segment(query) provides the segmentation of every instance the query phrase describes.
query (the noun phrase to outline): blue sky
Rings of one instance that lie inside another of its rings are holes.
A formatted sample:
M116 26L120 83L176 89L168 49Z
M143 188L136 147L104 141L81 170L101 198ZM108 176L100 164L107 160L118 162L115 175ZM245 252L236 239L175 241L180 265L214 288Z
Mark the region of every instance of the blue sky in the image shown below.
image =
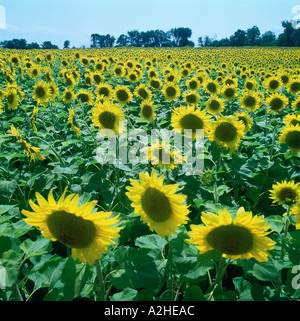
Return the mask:
M145 31L152 29L160 29L167 31L174 27L189 27L193 30L192 40L197 44L198 37L207 35L219 39L230 36L238 29L246 30L254 25L258 26L262 33L270 29L277 34L282 33L281 20L291 20L296 15L292 13L292 8L296 5L300 5L300 0L186 0L182 1L176 0L87 0L83 1L73 0L0 0L0 4L6 9L6 29L0 29L0 41L16 38L24 38L29 42L36 42L40 44L44 41L50 41L62 48L64 40L70 40L72 46L89 46L91 33L107 34L108 33L117 37L121 34L134 29Z

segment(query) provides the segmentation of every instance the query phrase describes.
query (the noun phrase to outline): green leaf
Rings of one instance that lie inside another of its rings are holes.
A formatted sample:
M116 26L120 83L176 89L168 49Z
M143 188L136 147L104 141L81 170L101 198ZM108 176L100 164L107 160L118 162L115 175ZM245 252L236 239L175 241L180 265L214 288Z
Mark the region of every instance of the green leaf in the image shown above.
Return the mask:
M270 215L272 216L268 216L266 219L271 226L270 228L274 231L278 233L281 233L283 229L284 225L283 219L282 216L276 215Z
M0 181L0 194L12 195L15 191L17 187L17 181L15 180L8 181L2 180L4 181Z
M0 215L1 215L5 213L13 208L17 206L18 205L0 205Z
M141 249L125 247L121 247L115 251L114 256L115 260L119 265L116 272L112 273L110 277L115 287L119 289L123 289L127 287L136 289L137 288L147 288L154 289L158 287L160 279L154 260L146 253Z
M245 280L241 277L237 277L232 280L239 295L239 300L242 301L252 301L253 299L251 295L251 283Z
M135 242L135 245L141 248L144 248L152 250L153 249L158 249L162 252L167 242L165 239L160 237L156 234L149 234L151 235L142 236L137 238Z
M136 298L138 291L134 289L130 288L126 287L128 288L126 288L120 292L116 293L108 298L110 298L110 301L134 301L135 297Z
M185 292L184 296L183 301L206 301L202 291L200 287L196 285L192 285L192 286L188 288Z
M3 253L2 256L0 264L5 268L6 274L6 281L5 286L7 287L11 287L16 281L17 283L19 272L19 265L21 262L22 258L22 254L13 250L9 250L9 251Z
M35 240L37 241L33 241L30 239L25 240L20 246L20 248L26 255L29 258L33 256L37 256L45 254L51 251L52 249L52 241L41 236L40 236Z

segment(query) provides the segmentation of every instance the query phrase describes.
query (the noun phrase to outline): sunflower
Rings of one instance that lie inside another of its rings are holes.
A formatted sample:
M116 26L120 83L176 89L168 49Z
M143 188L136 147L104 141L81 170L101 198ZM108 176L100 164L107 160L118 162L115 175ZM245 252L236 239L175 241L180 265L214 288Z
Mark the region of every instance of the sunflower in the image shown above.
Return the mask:
M192 91L197 91L200 87L200 82L196 76L192 77L192 78L187 80L186 83L188 89Z
M184 157L180 155L180 151L171 151L170 144L166 144L164 140L160 143L157 139L156 142L151 144L151 147L147 147L146 149L148 152L148 160L152 163L150 164L156 165L164 169L168 170L173 169L179 166L184 161Z
M14 125L12 123L11 126L10 130L7 131L7 134L10 136L18 138L18 140L21 140L22 139L22 135L20 133L19 129L16 129Z
M299 202L297 203L296 203L292 206L290 211L290 215L295 215L296 217L296 221L295 225L297 230L299 230L300 228L300 202Z
M19 100L17 89L13 87L8 88L10 89L6 89L6 94L7 100L8 106L7 104L8 110L16 110L18 108Z
M151 78L149 82L149 86L153 89L157 91L160 90L160 89L162 85L162 81L158 78L154 77L156 78Z
M69 112L68 121L67 123L71 124L72 129L73 129L78 137L80 134L80 128L76 126L75 121L75 109L71 109L70 107Z
M226 209L219 210L218 215L210 212L202 213L201 219L205 226L191 225L191 231L187 232L190 238L187 242L195 245L201 254L214 250L221 252L223 257L234 260L241 259L249 259L254 258L260 262L267 262L269 253L267 252L273 249L276 243L267 236L270 225L264 220L264 216L253 216L252 212L246 212L244 208L240 207L237 212L235 218L233 219Z
M77 99L82 103L86 103L88 105L92 105L94 101L93 95L90 91L82 89L76 94L76 99Z
M279 139L279 144L284 144L288 146L292 154L295 155L300 151L300 125L298 124L296 125L291 125L285 128L280 132Z
M245 131L249 131L253 124L253 121L251 117L248 113L244 112L239 112L240 113L236 113L234 116L238 121L242 121L245 126Z
M230 154L237 149L240 143L240 139L244 137L245 127L244 123L235 119L234 117L229 116L227 117L221 117L215 121L211 123L209 130L208 137L210 141L216 141L218 145L226 146L230 148Z
M191 91L189 92L185 92L184 95L184 101L189 105L191 105L198 106L200 101L200 95L195 91Z
M46 105L48 102L50 98L50 91L49 87L47 83L43 81L40 81L36 83L33 88L33 99L42 105Z
M258 93L254 92L250 91L252 92L244 92L240 98L239 99L242 108L243 108L253 112L258 109L262 105L262 101Z
M50 95L50 100L54 101L53 100L59 95L59 89L57 85L55 84L57 83L51 82L49 83L48 84Z
M209 114L221 114L225 107L224 100L221 98L215 95L214 95L209 98L209 99L206 103L206 109Z
M291 106L296 112L300 112L300 96L298 97L292 102Z
M125 187L128 191L126 194L132 202L132 205L137 215L141 214L141 219L143 223L148 224L151 231L155 231L160 237L164 237L169 236L176 231L179 226L187 223L189 210L185 203L186 195L176 194L175 193L179 186L178 184L163 185L164 175L158 178L156 172L152 169L151 176L147 173L140 173L139 178L140 182L130 179L131 186Z
M144 119L149 122L152 123L156 115L155 110L156 106L151 102L146 100L147 101L143 101L141 105L141 111L140 115L142 119Z
M300 78L299 77L291 79L287 87L287 90L290 94L295 95L300 93Z
M36 126L37 122L36 117L39 111L38 107L34 106L33 111L31 117L31 122L33 129L33 130L36 134L37 131L37 127Z
M203 84L205 91L211 94L218 94L219 92L219 85L217 81L211 79L207 79L209 80L206 80L204 84Z
M152 96L152 92L147 88L145 84L139 84L135 89L134 91L134 95L143 99L144 100L150 100Z
M111 98L113 95L113 87L112 89L111 85L107 84L101 84L97 86L95 90L95 93L97 97L102 96L102 95L108 98Z
M121 107L106 100L103 104L99 104L92 108L92 114L91 118L93 122L94 126L98 127L100 130L103 129L108 129L112 130L116 133L114 134L119 134L121 129L120 126L119 122L121 122L125 120L125 116L124 112Z
M263 86L268 90L266 91L273 93L279 90L283 85L282 81L280 77L276 77L273 76L269 77L263 82Z
M247 79L244 84L244 89L248 91L252 91L257 89L258 88L258 84L256 80L254 79Z
M19 139L18 141L23 149L24 150L23 153L27 155L30 159L30 163L33 159L34 162L36 158L38 160L43 160L46 158L41 154L40 149L42 149L34 146L33 146L25 140L23 139Z
M67 188L56 203L53 194L53 190L51 189L46 200L41 194L36 193L37 205L31 199L29 203L33 211L22 210L22 214L27 217L23 220L29 225L36 226L41 232L44 238L54 241L58 241L68 247L72 248L72 256L75 261L77 258L82 262L91 265L105 253L108 252L108 246L115 244L113 240L119 236L119 228L112 226L118 223L118 217L110 218L112 212L92 212L98 201L88 202L79 206L79 194L73 194L66 196Z
M132 71L130 71L127 76L127 78L131 83L135 83L139 81L140 77L140 75L134 70Z
M300 186L299 188L300 183L296 183L293 181L283 181L272 185L272 189L270 191L269 189L270 195L270 199L272 199L274 204L275 203L281 204L290 203L294 203L298 201L300 201Z
M105 78L101 73L97 72L93 72L92 75L92 79L96 85L98 85L104 83L105 79Z
M120 85L116 86L114 93L114 98L122 105L124 105L131 101L133 96L130 90L125 86L118 86Z
M165 84L162 88L162 92L165 97L168 101L172 101L177 99L179 97L180 93L180 89L178 85L174 83L168 82L170 83Z
M238 93L237 89L235 85L227 85L222 87L221 92L222 97L227 101L230 101L237 97Z
M266 103L267 107L270 107L268 108L268 112L274 111L273 112L277 113L287 106L289 102L288 98L283 94L277 93L273 93L273 94L268 97L267 96Z
M293 125L296 126L297 124L300 125L300 115L296 114L289 114L287 115L283 118L284 125L285 124L287 126Z
M185 133L185 130L192 130L192 139L195 139L197 134L197 130L204 130L204 134L207 134L209 126L210 116L206 115L205 111L202 111L198 109L195 109L195 106L189 106L187 107L181 106L173 110L171 120L171 126L173 127L174 131L178 132ZM189 138L190 134L188 131L187 135Z
M113 73L116 77L120 78L124 76L125 76L126 72L125 68L124 67L120 65L116 65L113 69Z
M67 88L66 87L62 96L62 99L65 104L69 104L70 103L75 99L75 95L73 91L71 89Z

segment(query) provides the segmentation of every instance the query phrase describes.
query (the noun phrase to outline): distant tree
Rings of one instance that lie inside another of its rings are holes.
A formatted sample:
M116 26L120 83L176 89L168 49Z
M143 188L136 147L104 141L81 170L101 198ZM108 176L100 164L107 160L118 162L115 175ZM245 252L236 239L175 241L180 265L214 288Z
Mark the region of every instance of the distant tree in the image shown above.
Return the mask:
M279 35L278 40L279 47L280 46L300 46L300 29L294 29L291 21L282 21L282 26L284 29L283 33Z
M201 35L198 39L198 46L200 47L204 47L204 42L202 37Z
M192 30L189 28L185 28L182 27L178 28L172 28L170 31L173 38L174 43L176 47L187 46L188 44L189 38L190 38L192 34Z
M276 41L277 39L275 33L271 31L267 31L261 35L260 44L262 46L272 46L276 45Z
M260 36L261 33L260 32L259 28L257 26L253 26L252 28L247 29L246 34L246 44L249 46L255 46L259 44Z
M213 39L207 36L205 36L204 41L204 46L207 47L212 46L213 40Z
M128 31L127 36L128 34L129 41L129 45L131 46L140 47L141 45L141 35L139 31L137 30L131 30L133 31Z
M121 34L118 38L116 42L116 45L119 46L123 47L128 46L129 42L129 37L127 35L123 34Z
M230 37L230 42L231 46L245 46L247 44L246 31L239 29Z
M11 39L13 40L4 41L2 46L9 49L26 49L27 47L27 41L24 39Z
M70 41L69 40L65 40L64 43L64 47L62 48L67 49L70 47Z
M98 47L99 43L99 39L100 35L95 33L96 34L92 34L91 37L91 47L94 48Z
M44 41L42 45L42 49L59 49L57 45L51 43L51 41Z
M40 49L40 45L38 43L34 42L33 42L29 44L27 44L27 49Z

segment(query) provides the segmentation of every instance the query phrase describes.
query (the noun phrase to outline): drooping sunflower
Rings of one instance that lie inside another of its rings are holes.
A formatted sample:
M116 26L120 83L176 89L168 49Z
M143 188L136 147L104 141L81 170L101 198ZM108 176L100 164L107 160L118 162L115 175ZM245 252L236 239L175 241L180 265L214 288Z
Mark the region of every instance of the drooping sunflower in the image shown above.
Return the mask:
M92 114L91 118L94 125L100 129L108 129L113 130L115 134L119 134L122 128L119 123L125 120L125 116L124 111L123 111L121 106L116 105L109 101L104 101L103 104L99 104L92 108Z
M268 112L272 112L270 111L277 113L287 106L289 102L288 98L283 94L279 93L273 93L273 94L266 98L266 104L268 108Z
M132 207L134 208L135 214L140 215L143 223L148 224L151 231L155 231L160 237L165 237L175 233L179 226L187 223L189 210L187 206L184 204L186 197L185 195L175 193L179 186L179 184L175 184L163 185L164 175L158 178L156 172L152 169L151 176L147 173L139 173L139 182L132 179L130 179L131 186L125 187L128 191L126 194L132 202Z
M42 105L46 105L48 102L50 98L50 91L49 87L47 83L43 81L40 81L36 83L33 88L33 99Z
M179 97L180 93L180 89L178 85L174 83L168 82L170 83L166 83L162 88L162 90L161 90L163 94L168 101L173 101L177 99Z
M140 114L141 118L146 120L151 123L155 118L156 115L155 110L156 106L151 102L147 100L141 103L141 110Z
M279 90L283 85L282 81L280 77L270 76L272 77L268 77L263 83L263 84L267 91L273 93Z
M299 201L300 201L300 186L299 188L300 183L296 183L293 181L288 181L288 183L285 179L284 181L273 184L271 190L269 190L270 194L270 199L272 199L273 203L277 203L281 205L283 204L290 203L295 203Z
M262 104L262 100L257 92L249 92L245 91L239 99L242 108L243 108L253 112L257 110Z
M37 127L36 126L37 122L36 117L37 119L37 115L39 111L39 110L37 106L34 106L33 111L31 117L31 122L33 129L33 130L36 134L37 131Z
M194 140L197 135L197 130L204 130L204 136L208 133L209 126L210 116L206 115L205 111L201 111L200 109L195 109L195 106L189 106L185 107L181 106L174 109L172 113L171 120L171 126L173 127L174 131L184 133L189 137L191 136Z
M151 144L151 147L147 147L146 149L148 153L148 159L151 163L152 164L167 170L173 169L179 166L179 164L182 164L184 160L184 157L180 155L180 151L172 151L171 148L170 144L165 144L167 143L163 140L160 144L159 140L156 140L156 142Z
M78 137L80 134L80 129L77 125L76 127L75 118L75 109L70 108L69 110L69 114L67 124L68 122L71 126L71 127L75 132Z
M221 98L215 95L214 95L209 98L209 99L206 103L206 109L209 114L221 114L225 107L224 100Z
M296 203L292 206L290 211L290 215L295 215L296 217L296 219L295 226L298 231L300 228L300 202L299 202L297 203Z
M187 104L187 105L191 105L198 106L200 101L200 95L195 91L188 91L184 93L184 102L188 103Z
M230 101L236 98L238 94L237 87L234 85L226 85L221 88L221 94L223 98L227 101Z
M300 112L300 96L298 97L292 102L291 106L296 112Z
M291 79L287 86L287 90L290 94L295 95L300 93L300 77L296 77Z
M84 103L88 105L92 105L94 101L94 98L92 92L88 91L89 90L80 89L78 93L76 95L76 99L77 99L82 103Z
M253 215L252 212L247 212L242 206L237 212L234 220L226 209L220 210L217 215L210 212L202 213L201 218L205 226L191 225L191 231L187 232L190 238L187 242L195 245L201 254L214 250L221 252L223 257L234 260L241 259L249 259L254 258L260 262L267 262L269 254L268 251L273 250L276 243L268 237L270 225L264 220L264 216Z
M234 117L228 116L226 117L221 117L211 123L209 130L208 137L210 141L216 141L216 143L225 147L229 147L231 153L235 151L238 147L242 138L244 137L245 127L244 123L235 119Z
M19 99L17 91L17 89L13 87L8 88L10 89L6 89L7 104L8 110L16 110L18 107L19 103Z
M132 100L133 95L132 94L130 90L126 86L122 86L118 85L119 86L116 86L114 93L114 97L121 105L125 105Z
M286 127L280 132L279 139L279 144L284 144L288 146L292 154L295 155L300 151L300 125L298 124L296 125L290 125Z
M23 139L19 139L18 141L23 149L23 153L27 155L30 159L30 163L31 161L35 161L35 159L39 160L43 160L46 158L40 153L41 148L36 147L32 145L25 140Z
M245 131L249 131L251 128L253 124L253 121L251 117L248 113L244 112L238 112L240 113L235 113L235 115L233 115L237 118L236 119L243 122L245 126Z
M147 88L145 84L139 84L135 89L134 91L134 95L143 99L144 100L150 100L152 96L152 92Z
M27 217L23 220L29 225L36 226L41 232L44 238L54 241L58 241L68 247L72 248L72 256L75 261L77 258L82 262L91 265L105 253L108 252L108 246L115 244L114 239L118 237L120 229L114 226L118 221L118 217L111 218L112 213L102 211L94 213L92 212L96 205L97 201L88 202L79 206L79 194L73 194L66 196L67 188L56 203L53 194L53 190L51 189L46 200L41 194L36 193L37 205L31 199L29 203L33 211L22 210L22 214Z

